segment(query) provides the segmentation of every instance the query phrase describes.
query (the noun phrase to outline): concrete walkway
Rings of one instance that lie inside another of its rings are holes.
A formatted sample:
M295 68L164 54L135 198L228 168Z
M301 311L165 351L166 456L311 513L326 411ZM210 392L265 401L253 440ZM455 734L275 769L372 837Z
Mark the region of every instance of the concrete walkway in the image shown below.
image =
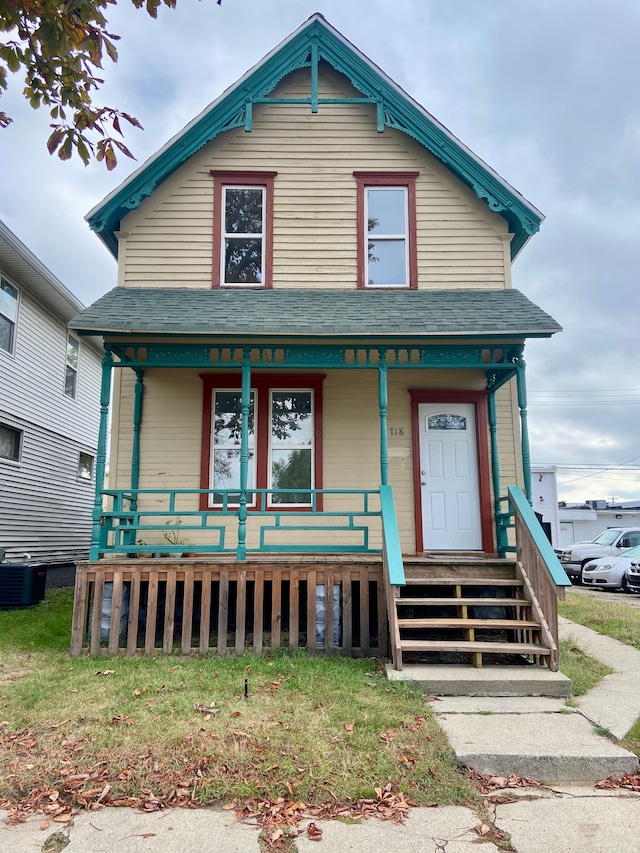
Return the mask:
M323 836L319 842L307 837L305 822L296 841L297 851L379 853L382 849L402 853L494 853L507 850L517 853L640 853L640 794L623 789L596 791L593 785L556 783L551 786L498 790L487 796L483 815L463 807L413 808L403 826L373 819L353 826L336 821L318 821ZM476 754L500 756L520 754L537 742L536 760L540 760L540 744L556 744L541 767L552 780L562 778L558 768L571 767L574 774L594 740L614 764L622 758L635 773L637 759L594 731L594 723L624 734L640 714L640 652L562 619L561 636L571 636L581 649L613 667L615 672L579 701L579 709L567 711L564 700L545 697L445 697L434 701L434 709L462 761L463 753L455 741L469 742L474 731ZM8 814L0 811L0 851L15 853L141 853L259 853L259 827L237 822L233 813L217 809L173 810L149 814L127 809L107 808L75 815L71 826L51 824L44 830L41 815L14 827L3 823ZM592 779L608 776L597 764ZM567 731L581 746L564 738ZM537 774L517 773L535 779Z
M561 618L560 637L571 639L583 651L612 667L615 671L606 677L589 693L573 701L577 707L570 707L560 698L499 695L483 697L455 696L436 698L433 703L437 718L446 733L458 759L463 763L481 772L504 776L511 774L550 783L594 781L612 776L617 778L638 771L638 758L596 728L608 730L617 739L622 738L640 716L640 651ZM514 666L513 677L516 682L519 677Z

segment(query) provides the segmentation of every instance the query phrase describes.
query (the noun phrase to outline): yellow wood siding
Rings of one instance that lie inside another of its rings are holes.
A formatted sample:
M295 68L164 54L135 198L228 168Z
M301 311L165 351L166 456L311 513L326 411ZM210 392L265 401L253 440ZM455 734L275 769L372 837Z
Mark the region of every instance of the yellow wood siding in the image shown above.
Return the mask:
M197 370L146 370L141 444L140 488L200 488L201 433L203 385ZM380 484L380 444L377 370L329 370L323 385L323 457L324 489L377 489ZM423 371L389 370L388 427L403 430L403 434L389 436L389 480L392 485L403 551L410 554L415 548L415 523L410 388L481 389L485 381L481 372L468 370ZM115 386L119 421L112 432L111 476L110 485L115 488L129 488L130 482L134 378L132 372L124 371ZM502 491L506 493L506 485L517 482L518 452L514 439L514 416L511 389L505 386L497 395L498 425ZM326 508L346 508L346 498L327 500ZM198 509L197 497L193 496L182 504L183 508ZM237 521L233 519L227 523L232 541L236 534ZM158 523L164 523L170 516L160 512ZM198 542L200 537L191 533L187 541ZM140 508L153 508L149 498ZM371 544L379 543L377 528ZM149 542L162 541L159 533Z
M379 135L373 105L322 105L316 115L305 105L260 105L254 109L253 132L247 133L242 129L227 131L205 147L122 221L120 283L130 286L210 287L212 275L213 193L212 169L275 170L273 287L350 288L356 287L356 186L353 170L417 171L417 249L420 287L476 287L503 288L508 285L507 224L406 134L387 128ZM309 94L308 71L292 73L278 88L277 95L296 96ZM333 72L321 74L321 93L326 96L355 94L347 82Z

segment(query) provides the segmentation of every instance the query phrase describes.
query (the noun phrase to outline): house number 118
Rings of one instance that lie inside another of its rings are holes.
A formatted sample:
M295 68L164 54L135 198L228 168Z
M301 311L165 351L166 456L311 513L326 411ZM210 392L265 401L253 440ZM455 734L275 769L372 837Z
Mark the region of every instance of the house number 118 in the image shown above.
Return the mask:
M404 427L390 427L389 430L389 434L392 436L403 436L405 432L405 431Z

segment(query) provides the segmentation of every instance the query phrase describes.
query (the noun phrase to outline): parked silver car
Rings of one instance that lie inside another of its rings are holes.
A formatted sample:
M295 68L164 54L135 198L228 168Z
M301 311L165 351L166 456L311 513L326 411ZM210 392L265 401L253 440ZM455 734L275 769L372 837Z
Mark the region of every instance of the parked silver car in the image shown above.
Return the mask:
M632 560L626 575L627 581L626 591L634 593L640 594L640 559Z
M640 574L638 577L639 581L637 589L631 587L629 579L632 563L640 561L640 545L624 551L624 553L613 556L603 557L590 561L583 567L581 577L583 585L590 586L595 586L605 589L617 589L621 588L626 592L640 592Z

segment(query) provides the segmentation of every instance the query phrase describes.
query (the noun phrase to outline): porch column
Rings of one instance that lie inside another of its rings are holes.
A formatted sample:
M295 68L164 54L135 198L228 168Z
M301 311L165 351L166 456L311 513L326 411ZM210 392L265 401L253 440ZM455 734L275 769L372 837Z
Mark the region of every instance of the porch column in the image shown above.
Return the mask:
M246 346L243 350L241 396L241 441L240 464L240 491L238 517L239 521L238 530L237 560L246 560L246 547L247 491L249 455L249 426L250 392L251 375L250 370L250 349Z
M531 504L531 479L529 438L528 434L527 401L525 371L526 367L524 359L518 359L516 374L518 403L520 412L521 428L521 437L524 489L527 499Z
M131 465L131 487L132 491L138 490L139 485L140 457L140 437L142 417L142 408L144 387L143 384L144 370L139 369L135 369L136 377L136 383L134 395L133 430L132 458ZM136 509L137 501L137 496L134 496L132 509Z
M492 482L494 497L494 517L496 521L497 549L499 557L504 557L506 553L507 539L507 530L498 522L502 512L500 499L501 495L499 456L497 437L497 416L496 409L495 390L491 390L488 395L487 400L491 453Z
M380 428L380 456L381 478L381 485L388 485L388 442L387 419L388 394L387 379L387 373L386 350L379 350L378 374L379 396Z
M100 401L100 414L98 442L95 473L95 488L94 505L92 513L92 541L89 558L92 561L97 561L104 546L107 530L101 526L102 510L102 492L104 484L108 430L108 420L113 360L112 353L107 349L102 360L102 371Z

